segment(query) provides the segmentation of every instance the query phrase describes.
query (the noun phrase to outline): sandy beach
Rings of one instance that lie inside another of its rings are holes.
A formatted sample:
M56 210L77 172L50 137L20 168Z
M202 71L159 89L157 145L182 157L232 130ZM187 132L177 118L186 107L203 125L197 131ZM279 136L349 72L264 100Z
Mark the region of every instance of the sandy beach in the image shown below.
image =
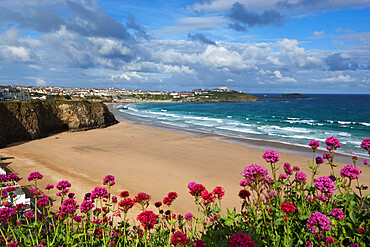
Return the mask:
M80 203L84 194L92 191L94 187L102 186L103 177L109 174L116 176L116 184L113 188L113 194L117 195L123 190L128 190L132 197L139 192L146 192L152 196L152 204L156 201L162 200L169 191L176 191L180 197L174 202L173 207L177 212L183 213L194 211L193 199L188 192L187 184L192 181L205 185L208 190L212 190L216 186L222 186L227 191L222 205L229 208L240 207L238 192L240 188L238 184L241 179L241 172L245 166L251 163L263 164L268 169L268 165L262 158L264 151L209 138L201 138L182 133L125 122L103 129L98 129L80 132L65 132L45 138L3 148L0 152L6 159L2 161L2 166L15 172L21 177L20 184L25 187L30 184L27 179L29 172L38 171L45 176L40 183L40 189L47 184L55 184L59 181L67 179L72 183L71 191L75 193ZM309 175L311 171L308 167L309 158L290 154L280 153L280 166L285 162L298 166ZM360 183L370 186L370 167L361 167ZM329 165L323 164L319 170L321 176L329 175ZM346 165L342 163L337 163L336 173ZM266 145L266 150L272 148Z

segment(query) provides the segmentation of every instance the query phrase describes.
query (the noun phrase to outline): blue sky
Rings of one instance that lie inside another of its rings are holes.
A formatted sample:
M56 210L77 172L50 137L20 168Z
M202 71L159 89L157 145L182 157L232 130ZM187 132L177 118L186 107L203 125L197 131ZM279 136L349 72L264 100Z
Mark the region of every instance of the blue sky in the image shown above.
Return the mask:
M88 87L114 87L132 89L171 90L189 90L197 88L213 88L223 84L235 90L254 93L274 92L329 93L370 93L370 0L188 0L167 1L125 0L2 0L0 4L0 84L73 86Z

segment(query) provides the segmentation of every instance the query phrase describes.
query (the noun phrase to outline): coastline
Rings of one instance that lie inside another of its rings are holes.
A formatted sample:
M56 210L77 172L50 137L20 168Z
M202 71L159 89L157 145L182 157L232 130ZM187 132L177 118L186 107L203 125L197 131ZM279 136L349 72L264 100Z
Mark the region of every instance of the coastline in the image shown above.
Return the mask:
M110 111L114 114L117 120L157 128L165 130L169 130L187 134L200 138L210 138L246 147L266 151L266 146L277 151L289 154L293 154L306 157L312 159L312 151L307 142L307 145L298 144L264 139L259 139L244 137L232 136L213 133L192 129L176 127L177 126L155 123L150 123L141 121L134 117L131 117L129 114L122 118L122 114L117 114L118 109L113 107L122 103L110 103L108 106ZM340 149L336 152L336 161L344 163L351 164L352 162L352 155L346 153L342 153ZM321 156L325 153L327 153L326 149L322 147L319 147L316 152L316 156ZM361 167L363 159L367 159L366 152L364 152L364 155L359 157L358 163ZM155 102L148 102L151 103L157 103ZM141 102L144 103L149 103L147 102Z
M84 194L92 191L94 187L101 187L103 179L108 174L116 176L116 184L112 189L112 194L117 195L123 190L128 190L132 198L139 192L146 192L152 196L152 204L163 199L169 191L176 191L180 197L173 203L173 208L180 213L194 212L195 208L192 197L188 193L187 184L192 181L202 183L209 191L218 186L225 187L226 195L223 201L223 206L231 209L240 207L238 193L240 189L239 182L242 178L240 174L247 164L256 163L263 165L270 170L269 166L262 158L264 151L273 147L265 146L264 150L256 149L206 137L201 138L187 134L122 121L118 124L104 129L96 129L84 132L66 132L45 138L11 146L0 150L3 156L7 157L1 165L18 173L21 178L19 182L23 187L31 185L26 178L30 172L37 171L44 175L44 179L39 182L41 189L47 184L55 184L59 181L67 179L72 183L71 192L76 193L77 199L80 203ZM299 166L310 178L310 170L307 165L312 159L302 156L279 152L280 156L279 166L286 162ZM362 174L359 179L361 184L370 185L370 167L360 167ZM321 176L329 175L330 167L326 164L322 164L319 170ZM347 164L336 162L336 175ZM135 207L133 215L138 212L139 208ZM149 207L156 212L155 207ZM51 195L55 195L55 189ZM278 173L284 172L280 169Z

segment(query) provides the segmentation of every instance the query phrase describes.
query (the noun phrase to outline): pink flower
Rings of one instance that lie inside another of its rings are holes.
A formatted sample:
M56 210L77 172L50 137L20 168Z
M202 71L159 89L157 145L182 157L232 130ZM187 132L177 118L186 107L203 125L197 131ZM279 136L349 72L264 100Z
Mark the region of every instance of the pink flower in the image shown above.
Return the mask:
M217 186L213 191L214 194L217 199L221 200L225 194L225 192L224 188L223 188L219 186Z
M194 242L194 247L205 247L204 241L202 240L198 240Z
M45 186L45 190L50 190L54 188L54 185L50 184L49 184Z
M289 163L284 163L283 167L286 174L288 175L292 175L293 174L293 170L291 168L291 164Z
M324 153L323 155L323 159L329 160L328 161L332 159L333 156L332 155L328 153Z
M362 148L370 152L370 139L367 138L363 140L361 144L361 148Z
M358 231L361 233L365 233L365 228L363 227L358 227Z
M190 182L187 187L190 189L197 183L194 182Z
M38 199L37 204L39 207L43 208L47 206L49 206L49 202L51 206L52 205L52 201L47 196L43 195L42 197Z
M186 213L185 216L184 216L186 220L192 220L193 219L193 215L190 213Z
M197 197L201 196L202 194L206 189L202 184L196 184L191 187L189 192L192 196Z
M120 196L121 198L125 198L129 197L129 192L127 191L123 191L120 193Z
M322 158L323 157L317 156L315 160L316 160L316 164L319 165L323 163L324 163L324 159Z
M115 177L111 175L107 175L103 180L103 185L107 185L112 186L115 184L115 180L114 182Z
M337 208L334 208L330 214L332 216L336 219L339 220L343 220L344 218L344 213L341 209Z
M80 206L80 210L82 213L86 213L90 211L94 208L94 204L90 201L88 201L84 200L81 204Z
M229 243L229 247L242 247L240 246L247 247L254 247L255 245L255 244L252 240L247 234L243 233L236 233L230 238Z
M135 202L130 198L126 198L124 199L118 203L118 205L121 211L125 212L126 214L130 208L131 209L134 206Z
M283 180L287 179L287 175L285 174L280 174L279 177L279 179L283 181Z
M42 176L39 172L33 172L31 173L30 173L27 179L29 180L27 181L37 180L41 180L43 178L43 174Z
M307 181L306 174L303 172L297 172L295 178L296 176L296 181L299 183L305 183Z
M276 151L272 150L268 150L264 153L263 158L267 161L265 162L270 162L275 163L279 161L279 156Z
M257 164L249 164L242 172L242 176L244 176L248 184L248 185L257 184L261 182L265 182L266 179L268 175L268 171L262 166Z
M285 214L289 214L294 213L297 208L293 205L295 204L289 203L285 203L287 202L283 203L280 206L282 210L284 213Z
M296 166L294 166L293 169L293 171L300 171L300 167Z
M143 192L139 192L136 196L135 195L134 202L142 205L146 205L149 204L150 199L151 201L151 196Z
M215 197L213 192L211 193L209 193L206 189L202 194L201 196L203 200L203 204L205 205L209 205L207 204L211 203L215 202Z
M62 207L61 205L60 211L67 214L74 214L78 208L79 207L77 203L74 199L68 198L62 202Z
M358 179L361 173L361 172L358 168L353 165L346 165L340 172L341 176L343 177L347 177L351 180Z
M368 160L366 158L364 161L363 159L363 164L367 166L368 164Z
M309 147L310 145L311 149L315 151L320 145L320 143L318 141L314 140L313 140L309 142Z
M247 182L244 180L243 180L239 182L239 185L243 187L246 187L247 186Z
M178 246L184 246L188 244L189 242L189 241L185 234L179 231L175 232L171 237L171 244L177 247Z
M57 189L59 190L63 190L69 187L71 187L71 183L70 185L69 181L65 180L61 180L63 181L59 181L56 186Z
M17 174L9 174L7 178L8 181L13 181L11 180L15 181L18 181L19 180L19 176L18 178Z
M178 197L178 194L175 192L169 192L167 196L169 197L167 198L171 198L169 199L173 201L174 200Z
M326 149L327 148L330 152L333 149L341 148L342 146L339 140L333 136L332 136L328 138L327 139L325 142L327 145Z
M144 211L137 216L137 220L141 222L141 224L144 228L145 230L149 230L153 228L156 223L157 225L158 221L158 216L151 211Z
M333 244L335 241L336 240L332 237L327 236L326 239L326 243L329 245Z
M315 187L322 192L327 196L331 197L332 196L335 189L336 189L335 186L334 182L328 177L321 177L317 179L314 179Z
M30 188L30 192L36 197L42 196L40 195L42 194L41 191L36 188Z
M105 199L109 198L109 194L106 188L97 187L92 191L91 196L92 200L94 200L98 198L107 198Z
M317 213L312 213L310 217L307 221L306 227L314 234L318 233L319 232L324 232L328 231L332 229L331 222L331 220L329 219L323 214L319 212L315 212Z

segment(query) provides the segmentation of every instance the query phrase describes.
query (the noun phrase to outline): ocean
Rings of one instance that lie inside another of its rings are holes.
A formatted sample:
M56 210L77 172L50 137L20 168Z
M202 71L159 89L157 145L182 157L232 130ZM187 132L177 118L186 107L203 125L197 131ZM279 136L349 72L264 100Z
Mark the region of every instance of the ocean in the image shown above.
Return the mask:
M146 125L151 125L183 131L188 130L197 133L205 133L233 138L252 140L266 140L274 142L306 147L310 140L318 140L321 145L319 149L325 150L325 141L327 137L334 136L340 140L343 146L338 152L343 154L354 155L363 158L368 158L367 152L359 147L364 138L370 138L370 95L323 95L313 94L307 99L263 99L256 103L140 103L116 105L114 112L118 118ZM127 110L119 109L126 106Z

